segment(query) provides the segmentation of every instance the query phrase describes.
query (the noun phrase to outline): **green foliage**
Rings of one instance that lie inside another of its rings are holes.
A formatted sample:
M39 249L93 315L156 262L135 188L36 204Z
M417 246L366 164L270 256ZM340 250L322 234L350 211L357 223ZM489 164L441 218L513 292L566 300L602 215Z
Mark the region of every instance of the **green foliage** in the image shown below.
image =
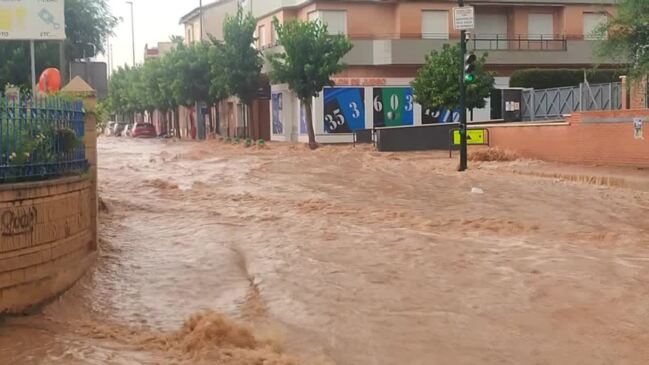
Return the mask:
M210 57L210 49L214 46L207 42L199 42L187 46L181 43L177 44L175 50L164 57L168 57L169 69L173 76L170 85L171 94L178 105L189 106L193 105L197 102L210 102L214 101L211 92L212 87L210 77L211 68Z
M58 147L58 151L61 153L69 153L74 151L81 143L72 129L68 128L60 128L55 131L54 136L55 142Z
M237 137L233 138L232 142L234 143L232 144L238 144L240 143L240 139L237 135Z
M283 83L288 83L291 90L295 92L302 102L310 102L312 97L317 97L325 86L334 86L330 77L342 71L346 66L340 62L342 57L352 49L351 43L342 35L328 35L327 26L321 22L305 22L294 20L288 21L282 25L274 18L273 25L277 31L279 45L283 47L285 51L269 55L269 60L272 66L272 70L270 74L272 80Z
M254 98L260 85L260 76L262 65L262 59L258 50L252 47L256 40L254 34L257 24L256 19L249 13L245 15L240 6L236 15L227 17L224 22L223 29L224 42L213 51L214 60L219 61L212 64L213 85L224 85L230 93L237 96L245 105L250 105ZM214 95L218 93L213 91Z
M440 108L446 108L452 110L459 108L460 104L460 83L462 79L461 70L463 62L458 45L452 45L445 44L441 50L432 51L430 55L426 57L426 62L419 70L416 78L411 84L417 102L425 106ZM483 54L476 60L475 81L467 85L467 94L466 105L468 109L481 108L485 106L485 98L489 97L494 81L493 75L485 70L487 55Z
M333 86L331 76L341 72L346 66L340 61L352 48L351 42L343 35L332 35L328 34L327 26L321 22L290 20L281 25L276 18L272 21L278 36L278 42L283 50L268 57L272 67L270 74L271 79L277 82L288 84L290 88L298 97L306 108L307 124L309 139L309 144L312 149L317 147L311 112L312 98L318 96L325 86Z
M265 143L264 139L259 139L257 142L257 146L262 147L266 146L265 145Z
M634 78L640 78L649 75L649 1L645 0L620 0L617 7L617 15L610 17L608 22L597 30L601 34L608 32L608 38L601 43L596 52L601 56L606 56L630 65L630 76Z
M98 53L103 53L107 37L111 35L119 20L110 13L106 0L65 0L65 8L66 30L65 52L66 62L74 58L82 58L84 48L87 54L92 56L88 43L95 45ZM30 70L29 43L25 41L1 41L0 46L0 85L12 83L29 89L31 71ZM35 47L37 76L46 68L51 67L60 68L59 51L59 45L55 42L36 42Z
M605 70L593 69L585 70L563 69L525 69L515 71L510 78L510 87L516 87L542 89L560 87L577 86L584 81L584 71L586 72L587 80L592 84L618 82L619 76L627 74L626 70Z
M254 144L253 143L252 139L248 138L246 138L245 143L245 147L250 147Z

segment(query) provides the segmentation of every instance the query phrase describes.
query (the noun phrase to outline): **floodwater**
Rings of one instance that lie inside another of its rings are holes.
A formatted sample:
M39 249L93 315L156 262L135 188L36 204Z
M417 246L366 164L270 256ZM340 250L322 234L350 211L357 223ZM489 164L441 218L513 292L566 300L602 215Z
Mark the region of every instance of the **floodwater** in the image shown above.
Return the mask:
M362 148L326 147L312 153L301 146L272 145L264 149L247 149L213 141L199 143L100 138L100 194L105 206L100 221L100 256L95 266L73 289L35 315L0 321L0 364L340 364L345 365L470 364L649 364L649 193L637 190L596 186L514 174L511 167L526 161L475 164L466 175L453 171L454 162L431 153L381 154ZM475 186L485 193L470 192Z

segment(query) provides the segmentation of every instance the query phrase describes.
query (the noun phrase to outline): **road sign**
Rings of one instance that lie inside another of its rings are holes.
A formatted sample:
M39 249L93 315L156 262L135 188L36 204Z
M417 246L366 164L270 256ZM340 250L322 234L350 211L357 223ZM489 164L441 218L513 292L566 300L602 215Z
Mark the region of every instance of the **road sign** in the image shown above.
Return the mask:
M487 133L485 129L473 129L471 130L467 130L467 145L486 145L486 133ZM453 141L454 145L460 145L461 143L460 131L455 129L453 136Z
M474 7L468 6L462 7L453 7L453 20L455 30L471 30L475 28L475 16Z
M64 0L0 0L0 40L66 40L65 29Z

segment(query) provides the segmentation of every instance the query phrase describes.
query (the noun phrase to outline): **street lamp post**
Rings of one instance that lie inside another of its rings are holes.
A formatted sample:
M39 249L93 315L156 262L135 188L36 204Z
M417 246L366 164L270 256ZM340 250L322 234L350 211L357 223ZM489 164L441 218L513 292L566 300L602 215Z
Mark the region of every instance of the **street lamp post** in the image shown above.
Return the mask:
M203 41L203 1L201 0L199 0L199 13L200 35L200 41Z
M135 67L136 60L135 51L135 39L134 14L134 6L133 1L126 1L126 3L130 5L131 14L132 42L132 59L133 67Z

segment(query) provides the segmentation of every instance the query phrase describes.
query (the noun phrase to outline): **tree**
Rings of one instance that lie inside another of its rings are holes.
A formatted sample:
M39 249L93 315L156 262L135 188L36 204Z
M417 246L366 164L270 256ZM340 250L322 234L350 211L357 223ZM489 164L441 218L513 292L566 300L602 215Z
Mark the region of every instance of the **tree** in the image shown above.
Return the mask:
M65 14L66 26L65 57L64 61L66 66L70 59L82 57L84 49L87 56L93 56L92 49L88 44L92 44L96 47L97 53L105 52L104 45L107 37L112 34L114 28L120 20L110 13L106 0L65 0ZM29 88L31 73L30 68L29 43L22 41L0 42L0 60L4 61L0 66L0 88L4 87L7 82ZM58 42L36 42L35 48L37 75L48 67L60 67L59 48Z
M224 85L229 92L238 97L246 107L245 113L246 133L249 125L249 111L260 85L260 77L262 65L262 59L259 51L252 46L256 41L254 34L258 21L249 13L245 16L240 6L235 16L228 16L225 20L223 26L224 42L215 46L212 70L213 84L216 90L223 90ZM214 90L212 94L218 94Z
M318 96L325 86L334 86L330 76L341 72L345 66L340 60L353 48L351 44L344 35L332 35L328 34L327 26L321 22L291 20L282 25L276 18L272 21L278 36L279 45L283 47L283 51L270 55L269 60L272 66L270 76L275 82L288 83L289 87L298 97L304 106L306 115L309 140L309 145L312 150L317 148L313 123L312 108L312 99Z
M460 107L460 93L461 65L465 62L461 59L459 46L445 44L442 49L433 51L426 58L425 64L419 70L417 76L411 84L416 101L423 106L437 108L443 108L454 110ZM466 105L468 109L483 108L486 103L485 98L489 97L495 81L493 75L485 70L485 66L487 55L483 54L476 62L475 81L467 84L467 92Z
M641 79L649 74L649 2L646 0L621 0L618 5L617 10L617 15L610 17L608 21L597 29L596 33L600 35L608 34L608 38L601 43L597 50L598 55L606 57L607 56L624 63L629 63L631 67L630 77L637 79Z

